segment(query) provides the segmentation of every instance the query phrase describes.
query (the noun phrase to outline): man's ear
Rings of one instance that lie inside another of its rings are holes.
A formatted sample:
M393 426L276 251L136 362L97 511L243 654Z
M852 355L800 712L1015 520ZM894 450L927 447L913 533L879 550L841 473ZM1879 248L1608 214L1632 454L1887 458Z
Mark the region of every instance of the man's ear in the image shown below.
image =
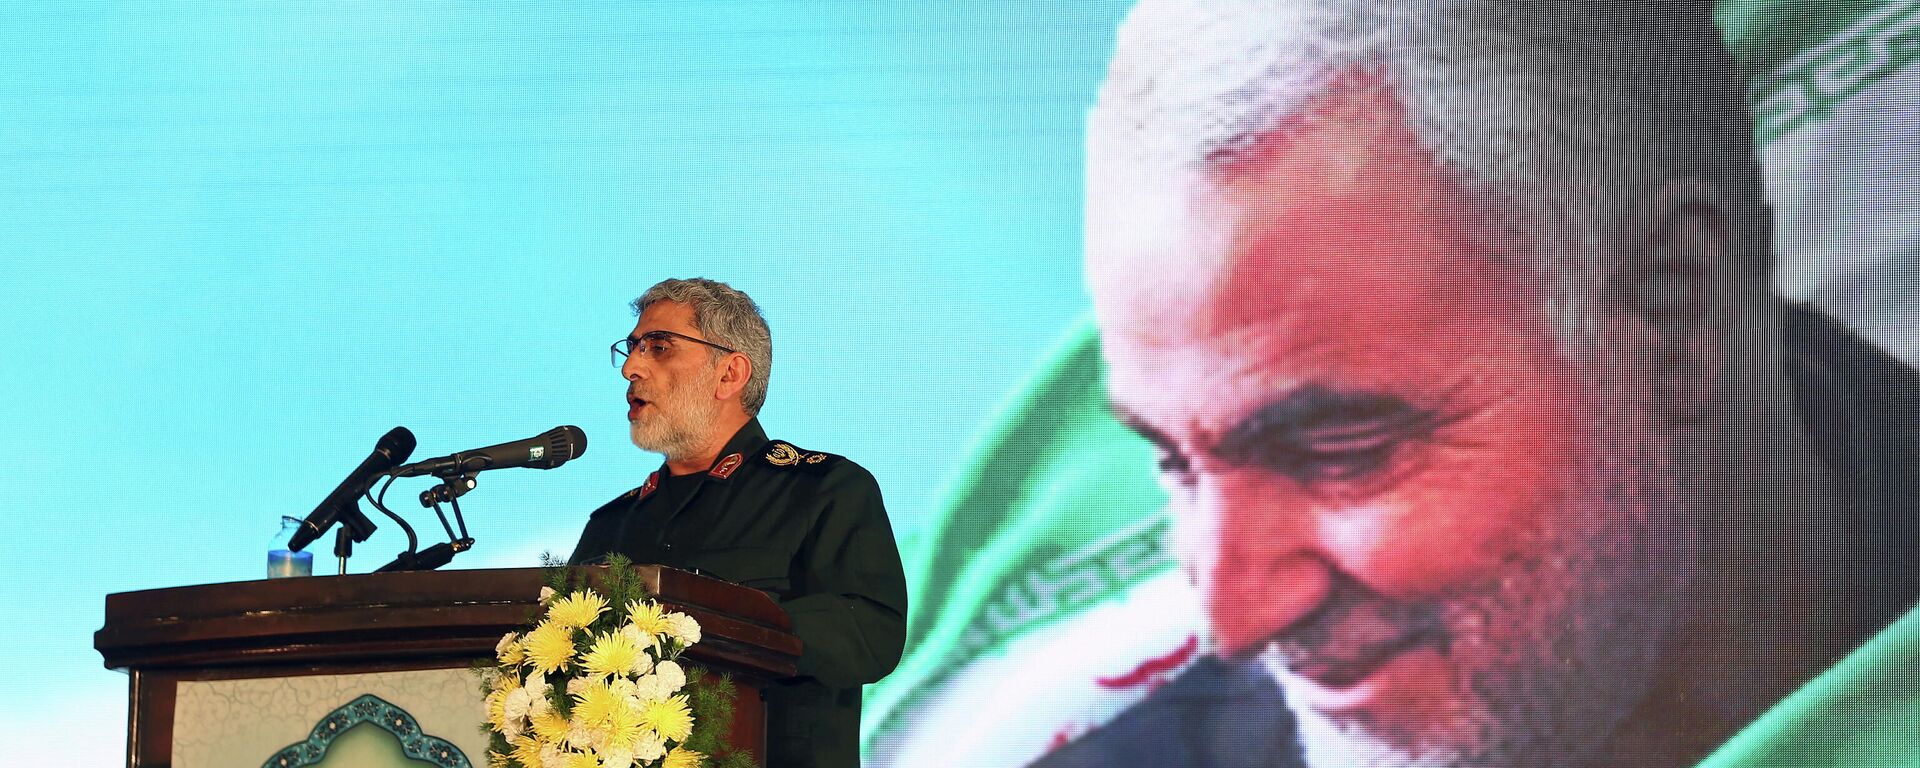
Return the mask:
M744 354L732 353L727 356L721 367L719 382L715 393L717 399L726 400L738 398L749 380L752 372L752 363Z
M1636 211L1626 250L1607 290L1616 312L1638 327L1643 346L1638 357L1652 378L1656 405L1673 422L1695 421L1711 404L1720 374L1720 326L1728 315L1728 271L1738 267L1725 206L1709 186L1691 180L1668 183Z

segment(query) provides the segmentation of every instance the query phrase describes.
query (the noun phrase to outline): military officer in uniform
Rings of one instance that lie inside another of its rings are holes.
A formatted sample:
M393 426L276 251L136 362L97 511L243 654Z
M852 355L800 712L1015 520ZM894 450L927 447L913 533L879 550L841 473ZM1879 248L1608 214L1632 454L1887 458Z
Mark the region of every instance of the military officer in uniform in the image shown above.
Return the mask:
M614 344L614 360L627 380L630 429L636 447L665 455L665 463L642 484L592 512L570 562L593 563L616 551L640 563L655 563L704 573L766 591L787 611L804 646L797 675L768 689L768 768L857 766L861 687L892 672L902 653L907 615L907 595L899 554L875 478L852 460L769 439L755 417L766 396L771 353L769 329L756 304L742 292L709 279L668 280L654 286L632 304L640 318L630 335Z

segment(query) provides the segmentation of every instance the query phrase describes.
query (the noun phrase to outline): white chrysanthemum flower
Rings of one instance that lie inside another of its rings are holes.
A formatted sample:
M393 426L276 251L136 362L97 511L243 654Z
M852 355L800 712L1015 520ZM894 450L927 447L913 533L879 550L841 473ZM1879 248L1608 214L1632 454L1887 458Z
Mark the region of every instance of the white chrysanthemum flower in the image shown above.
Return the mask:
M566 686L566 692L571 696L578 695L590 685L592 681L586 677L573 677L568 679Z
M636 700L642 703L646 703L666 699L672 692L666 689L663 682L658 674L648 674L638 678L634 681L635 689L633 695Z
M633 748L633 759L640 763L650 763L663 757L666 752L664 741L655 734L650 732L642 735Z
M529 718L552 707L548 697L551 687L544 678L536 673L528 675L522 686L509 693L505 703L508 722L519 722L523 718Z
M518 642L521 636L517 633L510 632L503 636L500 641L496 644L496 656L503 655L509 646Z
M550 603L557 595L557 591L549 586L543 586L540 591L539 596L539 603L544 606Z
M599 754L602 764L602 768L631 768L634 762L634 752L630 749L612 749Z
M529 715L532 702L536 697L533 691L523 687L512 690L507 695L504 703L505 721L510 724L520 724Z
M651 651L656 651L659 646L659 637L641 630L631 623L621 626L619 632L630 639L639 647Z
M675 661L663 661L656 666L653 674L659 678L665 691L669 695L680 690L685 684L686 680L684 671Z
M697 621L684 613L674 612L668 614L666 618L668 625L667 634L683 646L690 646L698 642L701 638L701 629Z
M637 688L633 679L622 677L610 678L609 687L616 695L628 699L633 699L637 697Z
M584 723L576 720L570 724L570 728L565 740L570 745L579 749L591 749L594 743L597 729L591 728ZM604 740L603 733L599 739Z
M558 744L548 743L541 748L540 753L541 768L566 768L567 756Z
M518 738L524 731L523 720L510 717L503 724L500 733L510 742Z

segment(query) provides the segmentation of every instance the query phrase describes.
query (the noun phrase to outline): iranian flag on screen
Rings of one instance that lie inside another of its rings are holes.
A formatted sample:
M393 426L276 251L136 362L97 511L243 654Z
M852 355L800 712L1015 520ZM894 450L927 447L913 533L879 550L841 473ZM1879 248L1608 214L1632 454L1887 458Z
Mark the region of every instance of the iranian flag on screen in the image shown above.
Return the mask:
M1036 375L1017 389L950 487L936 522L905 544L912 604L906 659L888 679L868 688L863 727L868 766L1022 765L1133 704L1193 657L1198 616L1186 584L1163 549L1165 496L1155 480L1153 448L1113 420L1107 409L1097 340L1089 320L1072 331Z
M1192 662L1203 620L1190 588L1162 544L1168 523L1149 445L1113 420L1105 401L1097 334L1089 320L1072 330L1034 376L1013 391L949 488L934 522L905 546L913 598L907 657L895 673L868 689L862 738L867 764L887 767L1020 766L1119 713ZM1920 358L1920 142L1914 139L1920 111L1920 1L1864 2L1857 0L1734 0L1717 5L1719 25L1748 76L1768 194L1776 214L1777 286L1786 297L1815 303L1912 365Z
M1920 4L1909 0L1744 0L1719 4L1717 16L1726 40L1748 75L1769 200L1774 207L1778 289L1788 297L1814 303L1911 366L1920 359L1920 225L1920 141L1915 140L1920 117Z

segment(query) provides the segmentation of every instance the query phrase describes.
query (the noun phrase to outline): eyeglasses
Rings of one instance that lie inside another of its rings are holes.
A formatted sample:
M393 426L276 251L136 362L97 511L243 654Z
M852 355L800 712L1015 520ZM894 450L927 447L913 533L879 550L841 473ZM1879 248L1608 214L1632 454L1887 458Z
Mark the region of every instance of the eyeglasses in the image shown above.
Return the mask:
M672 354L677 340L683 340L707 346L729 354L737 353L737 350L705 340L666 330L655 330L633 337L619 340L611 345L611 357L612 365L617 368L623 367L624 360L632 354L638 354L645 358L663 359Z

